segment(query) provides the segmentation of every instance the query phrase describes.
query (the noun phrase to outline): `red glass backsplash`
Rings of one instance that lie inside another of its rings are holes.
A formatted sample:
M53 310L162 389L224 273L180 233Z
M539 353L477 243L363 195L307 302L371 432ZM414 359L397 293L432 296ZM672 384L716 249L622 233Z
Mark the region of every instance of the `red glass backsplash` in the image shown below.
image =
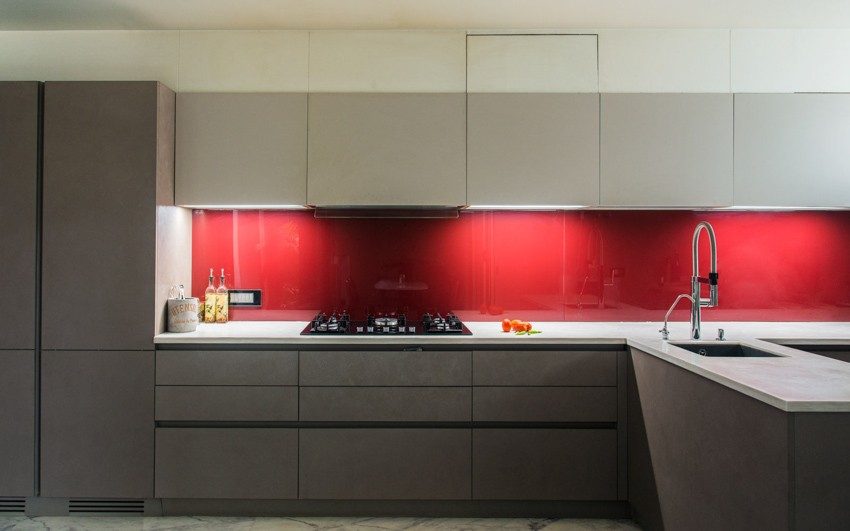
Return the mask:
M850 321L850 212L719 212L659 211L465 212L456 220L402 219L314 219L312 212L274 211L196 211L193 217L193 294L203 296L209 268L225 268L228 287L263 290L262 309L231 309L233 320L308 320L318 311L348 310L358 319L368 311L400 311L416 317L424 311L455 312L465 320L498 320L508 317L540 321L658 321L678 293L690 292L691 238L696 222L706 220L714 225L718 239L719 307L705 310L705 320L806 321ZM708 241L703 237L700 257L703 275L708 267ZM687 319L686 303L674 318Z

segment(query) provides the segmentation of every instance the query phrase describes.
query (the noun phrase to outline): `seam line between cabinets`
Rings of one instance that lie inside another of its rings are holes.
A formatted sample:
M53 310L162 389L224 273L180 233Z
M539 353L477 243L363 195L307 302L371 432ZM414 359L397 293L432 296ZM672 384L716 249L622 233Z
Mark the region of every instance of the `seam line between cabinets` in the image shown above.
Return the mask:
M310 74L311 52L311 43L312 31L307 31L307 57L306 74L307 78L305 99L306 97L306 116L305 163L305 191L304 204L309 205L309 178L310 164L309 160L310 146L310 141L309 137L310 129L309 121L310 113Z
M735 186L735 165L735 127L736 119L735 121L736 105L736 95L731 93L732 101L732 173L732 190L731 205L733 206L737 204L735 194L736 187Z
M156 460L156 454L157 450L156 437L157 426L156 421L157 414L156 413L156 393L157 389L156 378L157 373L156 369L157 363L157 353L155 349L152 354L153 356L153 374L154 384L152 396L153 401L152 408L154 413L153 418L154 429L153 432L153 467L152 482L153 480L152 490L153 496L156 497L156 477L157 473Z
M33 399L34 413L33 440L34 444L33 453L33 494L39 497L41 488L40 476L41 466L40 450L41 446L41 357L42 301L41 296L42 270L43 212L44 134L44 108L45 102L44 83L39 82L37 98L36 179L36 217L35 276L35 321L33 363L33 376L34 394Z
M602 130L603 126L602 121L603 117L602 102L602 93L597 92L598 102L598 132L598 174L597 179L598 205L602 207L602 184L601 180L602 174ZM597 48L598 46L598 36L597 38ZM563 310L566 314L566 309ZM597 62L598 60L598 53L597 55Z

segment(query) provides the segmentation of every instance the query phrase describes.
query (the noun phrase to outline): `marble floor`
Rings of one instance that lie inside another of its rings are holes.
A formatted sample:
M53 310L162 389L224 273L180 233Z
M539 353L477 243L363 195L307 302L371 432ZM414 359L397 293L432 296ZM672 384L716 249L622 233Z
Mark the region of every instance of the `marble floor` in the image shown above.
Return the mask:
M596 530L629 531L640 530L634 523L627 520L573 519L423 518L339 518L335 517L321 518L260 518L226 517L47 517L29 518L25 516L0 516L0 531L17 530L84 531L187 530L192 531L211 530L216 531L233 530L256 531L287 530L384 530L388 531L433 529L470 531L503 530L592 531Z

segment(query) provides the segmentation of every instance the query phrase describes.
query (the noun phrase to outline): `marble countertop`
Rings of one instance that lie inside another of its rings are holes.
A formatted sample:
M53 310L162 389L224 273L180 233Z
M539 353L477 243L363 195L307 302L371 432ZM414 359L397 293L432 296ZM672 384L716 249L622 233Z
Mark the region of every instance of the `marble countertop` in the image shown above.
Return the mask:
M674 346L660 338L658 322L535 322L535 328L543 332L537 335L521 336L502 332L498 322L465 322L473 334L468 336L300 336L308 322L294 321L243 321L224 324L201 324L196 332L160 334L154 337L155 344L179 344L370 345L428 345L451 344L527 346L593 344L629 345L783 410L791 412L822 411L850 411L850 364L770 342L776 341L786 344L850 345L850 323L828 322L703 322L703 336L710 339L715 337L717 328L725 329L727 342L738 342L771 352L779 357L761 358L718 358L704 357ZM670 325L670 342L687 342L689 323L677 322Z

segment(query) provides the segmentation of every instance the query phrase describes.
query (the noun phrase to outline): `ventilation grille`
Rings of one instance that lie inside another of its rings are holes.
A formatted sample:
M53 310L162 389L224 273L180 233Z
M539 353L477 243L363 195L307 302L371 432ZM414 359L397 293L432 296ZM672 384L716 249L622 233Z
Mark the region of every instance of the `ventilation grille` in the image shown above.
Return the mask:
M105 499L70 499L68 508L69 514L90 513L95 513L99 514L106 513L131 514L143 514L145 506L144 500L127 500Z
M0 497L0 513L23 513L25 510L26 499L22 497Z

